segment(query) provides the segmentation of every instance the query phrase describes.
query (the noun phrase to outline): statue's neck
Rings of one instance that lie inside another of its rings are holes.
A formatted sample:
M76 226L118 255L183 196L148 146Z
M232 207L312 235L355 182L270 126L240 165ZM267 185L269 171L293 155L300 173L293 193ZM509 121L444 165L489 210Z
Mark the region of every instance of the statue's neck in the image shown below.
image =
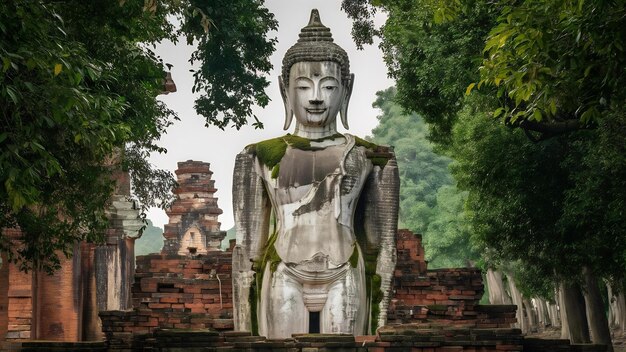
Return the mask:
M336 120L330 122L324 126L309 126L301 124L297 121L295 126L294 135L305 138L310 139L320 139L332 136L338 133L336 127Z

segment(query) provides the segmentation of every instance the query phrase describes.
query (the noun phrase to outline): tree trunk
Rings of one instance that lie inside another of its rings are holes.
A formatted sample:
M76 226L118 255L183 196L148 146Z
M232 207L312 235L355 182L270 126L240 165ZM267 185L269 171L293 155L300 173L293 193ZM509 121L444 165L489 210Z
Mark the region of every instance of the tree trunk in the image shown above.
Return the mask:
M523 302L521 294L517 288L511 275L507 275L508 281L509 290L511 294L513 302L517 307L516 317L517 319L517 325L521 330L523 334L528 334L528 322L525 317L523 306Z
M620 287L622 288L617 296L617 301L619 308L620 313L621 313L619 321L620 329L621 334L624 335L626 331L626 297L624 293L624 287Z
M544 299L540 298L535 298L534 301L536 303L538 316L538 325L541 330L542 330L547 326L552 325L551 320L549 314L548 305Z
M561 339L570 339L569 326L567 317L567 313L565 307L565 303L564 292L562 288L563 284L560 284L558 288L556 293L560 316L561 324Z
M548 313L550 324L553 327L560 327L561 325L561 320L559 314L558 306L559 306L558 294L559 293L555 292L555 303L548 303Z
M585 282L585 293L584 297L586 305L588 309L588 320L591 331L591 339L593 343L607 345L607 352L613 352L613 348L610 331L606 314L605 313L603 301L598 285L598 280L588 267L583 267L583 275Z
M511 300L506 291L504 285L502 278L502 274L498 271L495 271L491 269L487 269L486 278L488 287L489 299L490 304L511 304Z
M523 305L525 308L526 317L528 324L528 328L529 332L538 332L537 316L530 301L526 298L523 298L522 301Z
M563 297L563 307L565 308L570 340L573 343L590 343L589 330L585 310L585 301L579 285L574 283L561 283L561 289Z
M613 289L612 285L606 282L607 293L609 310L608 311L608 316L609 328L612 330L619 328L620 316L621 315L619 310L620 308L618 302L618 298Z

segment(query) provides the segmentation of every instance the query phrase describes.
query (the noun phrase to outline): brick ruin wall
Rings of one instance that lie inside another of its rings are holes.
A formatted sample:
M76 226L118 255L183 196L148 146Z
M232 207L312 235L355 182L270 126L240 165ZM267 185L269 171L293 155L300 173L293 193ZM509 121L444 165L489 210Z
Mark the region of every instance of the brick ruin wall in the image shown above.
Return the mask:
M423 247L421 243L422 237L407 230L399 230L397 237L397 253L398 259L394 275L393 288L394 292L388 312L388 324L402 324L420 321L434 321L452 326L457 325L473 325L479 328L509 328L516 322L514 306L487 306L478 304L484 293L484 288L480 269L474 268L460 268L428 270Z
M388 325L378 330L377 336L363 336L304 334L285 340L269 340L261 336L253 336L248 332L232 332L232 313L231 252L212 251L203 256L179 256L156 254L139 257L133 292L133 309L129 311L111 311L100 313L107 341L100 351L164 350L171 348L193 351L223 350L246 351L332 351L387 352L392 351L437 352L575 351L599 352L606 351L606 346L594 345L570 345L567 340L528 339L523 337L520 329L514 329L516 305L478 305L483 293L482 278L479 270L473 268L428 270L420 236L402 229L397 236L398 260L394 278L394 293L389 311ZM49 346L33 344L32 349L43 351ZM209 328L217 331L203 330Z
M83 305L85 292L81 275L83 267L81 263L82 253L88 245L82 244L75 246L72 259L62 258L60 268L51 276L45 273L32 271L26 272L20 271L18 266L7 261L5 256L2 257L2 265L0 269L0 336L7 341L17 341L29 339L42 339L60 341L66 340L73 341L78 341L82 339L84 331L83 326L83 319L86 310ZM11 238L15 238L20 234L18 229L5 229L3 234Z
M100 313L104 331L110 341L128 342L133 333L151 333L158 329L187 328L195 329L210 328L217 330L233 330L232 309L231 252L212 251L205 255L187 256L156 254L138 257L133 292L133 309L129 311L112 311ZM388 325L416 323L485 328L510 328L515 321L515 306L482 306L477 304L483 293L481 270L470 268L428 270L420 237L407 230L400 230L397 238L398 260L394 278L394 293L388 314Z

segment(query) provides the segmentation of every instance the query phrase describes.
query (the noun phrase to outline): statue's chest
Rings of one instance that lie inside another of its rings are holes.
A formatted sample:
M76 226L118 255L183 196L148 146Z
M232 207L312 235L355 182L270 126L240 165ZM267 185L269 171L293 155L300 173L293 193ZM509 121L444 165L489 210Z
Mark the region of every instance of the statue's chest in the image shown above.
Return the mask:
M288 148L280 163L278 177L278 187L282 189L295 188L310 185L314 183L319 183L331 174L340 174L341 161L345 151L345 146L332 146L321 150L311 151Z
M274 205L278 206L280 210L295 215L318 211L326 206L336 207L343 198L348 208L357 204L349 199L357 197L371 168L371 164L366 158L362 150L342 145L328 147L322 150L311 151L288 148L279 165L279 170L274 175L270 175L271 170L266 169L264 177L268 191ZM346 209L346 214L351 214L353 211Z

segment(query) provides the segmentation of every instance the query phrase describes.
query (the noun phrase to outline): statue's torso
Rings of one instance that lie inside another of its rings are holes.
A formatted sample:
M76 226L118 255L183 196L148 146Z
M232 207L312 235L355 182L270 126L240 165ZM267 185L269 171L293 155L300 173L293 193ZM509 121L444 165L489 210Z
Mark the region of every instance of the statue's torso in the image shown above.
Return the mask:
M365 156L363 148L355 147L352 137L348 137L346 143L330 146L316 151L288 148L280 163L280 170L277 178L271 178L271 171L264 168L263 177L277 217L277 237L274 245L278 254L283 262L298 265L305 270L316 271L339 267L347 262L355 249L356 240L352 226L352 217L357 204L359 195L371 168L371 164Z

